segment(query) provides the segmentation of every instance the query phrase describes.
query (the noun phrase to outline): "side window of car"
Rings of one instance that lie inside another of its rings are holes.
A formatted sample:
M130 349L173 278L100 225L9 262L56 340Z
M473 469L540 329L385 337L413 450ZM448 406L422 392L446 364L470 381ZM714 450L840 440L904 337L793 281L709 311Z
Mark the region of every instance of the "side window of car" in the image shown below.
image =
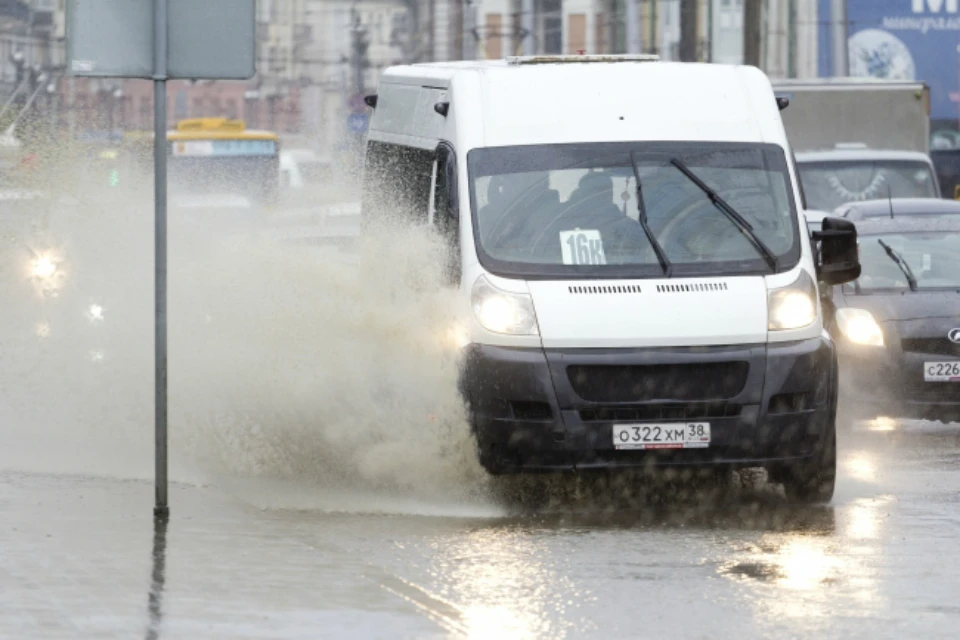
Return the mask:
M437 231L446 239L449 249L447 269L447 275L451 284L459 284L461 267L458 184L457 183L457 164L455 151L448 144L442 143L438 146L436 156L437 160L434 199L434 221Z

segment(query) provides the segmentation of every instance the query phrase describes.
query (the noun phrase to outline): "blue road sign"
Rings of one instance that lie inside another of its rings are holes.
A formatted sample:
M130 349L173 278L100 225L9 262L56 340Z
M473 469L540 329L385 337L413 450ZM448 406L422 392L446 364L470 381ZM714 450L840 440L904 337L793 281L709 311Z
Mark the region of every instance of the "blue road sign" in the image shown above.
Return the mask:
M347 119L347 126L351 133L362 134L366 132L369 122L369 118L367 114L350 114Z

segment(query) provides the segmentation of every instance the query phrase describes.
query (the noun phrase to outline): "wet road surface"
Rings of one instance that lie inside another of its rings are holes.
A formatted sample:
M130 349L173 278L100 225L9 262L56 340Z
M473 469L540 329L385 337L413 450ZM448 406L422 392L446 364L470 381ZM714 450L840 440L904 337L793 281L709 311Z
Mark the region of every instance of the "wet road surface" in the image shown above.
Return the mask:
M244 244L208 245L195 226L173 227L173 318L184 324L172 326L172 467L171 520L152 520L152 409L149 217L99 211L86 217L32 216L30 232L5 238L0 300L22 300L0 313L0 638L432 638L694 638L955 637L960 620L960 561L953 549L960 534L960 425L878 420L841 433L839 489L831 506L794 508L761 479L697 497L651 494L642 500L606 503L583 497L576 483L561 483L558 499L544 508L516 509L462 489L475 481L470 473L456 474L458 441L454 432L424 421L429 411L451 407L450 384L423 353L424 318L447 316L419 292L420 280L377 271L366 281L322 258L266 253ZM56 297L38 297L23 272L29 258L52 247L64 254L65 283ZM220 300L212 311L217 342L194 329L188 311ZM191 455L210 464L224 460L249 473L230 477L188 469ZM269 235L311 244L298 219ZM355 234L355 220L325 216L333 233ZM418 275L432 261L429 251L405 268ZM338 468L331 484L313 472L322 464ZM97 323L83 314L102 303L107 320ZM384 403L386 389L403 389L402 402ZM91 362L86 353L103 348L108 360ZM372 487L412 484L416 492Z
M149 482L11 472L0 474L0 637L46 637L259 638L388 637L555 638L561 637L714 638L745 637L955 637L960 617L957 540L960 535L960 426L935 423L874 421L841 435L840 480L833 504L817 508L790 507L770 486L734 489L724 496L606 509L566 501L538 511L508 514L497 504L432 503L382 494L354 495L306 485L227 480L211 485L174 485L170 523L155 528L151 513L152 488Z

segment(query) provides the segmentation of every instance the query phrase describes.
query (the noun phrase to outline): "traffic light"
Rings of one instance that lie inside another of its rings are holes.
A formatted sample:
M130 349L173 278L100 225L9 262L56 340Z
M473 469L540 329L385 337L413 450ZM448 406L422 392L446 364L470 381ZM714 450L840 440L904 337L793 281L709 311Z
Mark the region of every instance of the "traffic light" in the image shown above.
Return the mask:
M110 170L108 183L110 187L117 187L119 184L119 170L115 168Z

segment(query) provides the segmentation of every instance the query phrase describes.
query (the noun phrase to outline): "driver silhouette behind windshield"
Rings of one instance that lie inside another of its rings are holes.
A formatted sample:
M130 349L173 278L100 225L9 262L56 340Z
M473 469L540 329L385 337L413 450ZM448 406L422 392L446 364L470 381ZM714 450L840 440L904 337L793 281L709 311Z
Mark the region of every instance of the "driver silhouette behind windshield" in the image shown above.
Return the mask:
M554 258L556 262L561 262L560 232L578 229L599 231L603 242L604 252L609 263L638 262L651 247L639 223L624 215L623 211L614 203L614 187L612 178L604 172L589 172L581 178L578 185L564 205L561 215L544 229L537 240L535 249L538 254Z

